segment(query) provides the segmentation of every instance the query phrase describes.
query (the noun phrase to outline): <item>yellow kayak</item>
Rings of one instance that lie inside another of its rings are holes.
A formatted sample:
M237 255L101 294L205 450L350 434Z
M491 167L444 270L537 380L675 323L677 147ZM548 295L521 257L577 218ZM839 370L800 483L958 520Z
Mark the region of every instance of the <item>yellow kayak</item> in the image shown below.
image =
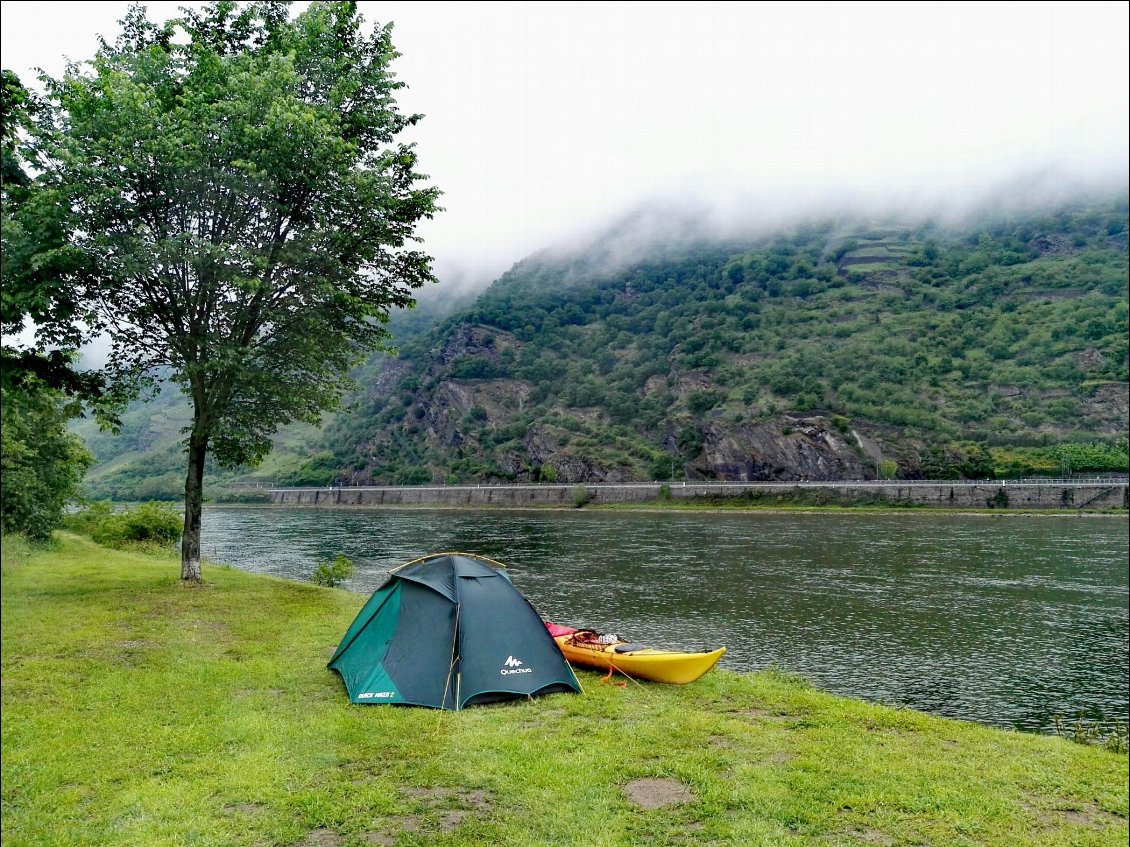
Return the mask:
M613 672L618 671L630 677L674 684L686 684L699 679L717 663L726 651L725 647L703 652L687 652L656 649L600 635L589 630L578 630L553 624L546 624L563 654L570 663Z

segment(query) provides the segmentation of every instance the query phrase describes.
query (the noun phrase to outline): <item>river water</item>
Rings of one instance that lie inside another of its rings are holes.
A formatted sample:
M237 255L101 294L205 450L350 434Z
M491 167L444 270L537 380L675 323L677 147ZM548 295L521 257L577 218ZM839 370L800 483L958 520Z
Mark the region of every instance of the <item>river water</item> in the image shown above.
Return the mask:
M343 552L355 562L356 574L344 587L366 595L382 583L390 569L425 554L444 551L474 552L506 563L512 580L546 619L616 633L630 640L671 648L728 647L721 666L742 672L773 666L799 674L826 691L956 718L1032 731L1049 731L1057 717L1111 725L1128 717L1128 584L1130 525L1124 517L992 516L921 514L699 514L591 511L318 510L211 506L204 515L204 555L247 570L307 581L319 561Z

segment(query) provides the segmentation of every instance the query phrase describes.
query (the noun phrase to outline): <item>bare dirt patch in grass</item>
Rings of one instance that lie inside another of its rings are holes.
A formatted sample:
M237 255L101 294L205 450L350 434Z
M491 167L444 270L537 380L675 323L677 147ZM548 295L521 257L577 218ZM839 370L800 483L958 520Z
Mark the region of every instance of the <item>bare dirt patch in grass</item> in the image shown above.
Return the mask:
M403 789L402 793L425 810L419 815L398 816L387 818L382 822L380 830L366 835L367 843L381 847L390 847L396 843L400 835L405 832L420 833L429 832L447 834L457 829L464 821L481 813L489 812L493 807L493 799L490 792L482 789L469 789L440 786Z
M436 787L416 788L405 789L403 793L407 796L416 800L426 807L435 808L442 806L454 805L464 809L485 810L492 806L492 798L490 792L482 789L468 789L437 786Z
M370 833L366 839L367 843L381 847L392 847L398 840L400 833L413 833L421 831L421 820L415 816L400 816L389 818L385 823L385 831Z
M852 829L843 834L865 844L872 845L879 847L889 847L896 843L895 839L880 830L870 828L866 829Z
M119 666L134 667L144 660L146 654L157 646L155 642L142 639L131 639L117 642L117 646L120 651L112 657L112 661Z
M643 778L627 783L624 787L624 794L631 803L643 809L654 809L691 802L695 800L695 796L687 786L673 779L657 778Z
M1059 820L1076 825L1090 827L1100 827L1107 826L1122 819L1119 815L1112 813L1090 804L1086 804L1079 807L1057 808L1050 814ZM1048 819L1048 815L1044 815L1044 820Z
M444 814L440 821L440 827L441 832L448 833L454 831L464 820L472 814L468 811L464 810L453 810Z
M1034 815L1045 830L1053 830L1069 825L1100 829L1116 824L1126 819L1123 815L1102 809L1095 805L1087 803L1076 805L1066 803L1049 808L1041 805L1035 798L1027 798L1020 803L1027 811Z
M341 837L335 832L327 828L318 828L307 833L306 839L301 843L301 847L338 847L342 842Z

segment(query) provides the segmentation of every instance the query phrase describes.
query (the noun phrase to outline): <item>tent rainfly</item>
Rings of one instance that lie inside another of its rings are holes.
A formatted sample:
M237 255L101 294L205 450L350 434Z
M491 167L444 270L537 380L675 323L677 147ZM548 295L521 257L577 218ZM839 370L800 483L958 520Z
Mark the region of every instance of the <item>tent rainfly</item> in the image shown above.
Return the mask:
M466 553L438 553L409 562L393 571L387 581L372 594L345 634L328 666L341 675L351 701L360 704L405 704L453 710L489 702L559 692L580 692L580 685L537 612L512 583L499 563Z

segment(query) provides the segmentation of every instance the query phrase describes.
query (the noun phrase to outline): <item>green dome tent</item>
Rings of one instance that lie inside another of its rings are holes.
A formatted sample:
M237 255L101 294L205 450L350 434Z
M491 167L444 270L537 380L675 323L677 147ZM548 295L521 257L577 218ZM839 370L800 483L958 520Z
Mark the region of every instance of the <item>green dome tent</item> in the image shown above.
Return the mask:
M414 705L453 710L494 701L559 692L580 692L580 685L536 611L505 574L486 559L463 553L442 553L423 557L394 570L387 581L373 593L345 634L328 667L340 674L353 704L381 703Z

